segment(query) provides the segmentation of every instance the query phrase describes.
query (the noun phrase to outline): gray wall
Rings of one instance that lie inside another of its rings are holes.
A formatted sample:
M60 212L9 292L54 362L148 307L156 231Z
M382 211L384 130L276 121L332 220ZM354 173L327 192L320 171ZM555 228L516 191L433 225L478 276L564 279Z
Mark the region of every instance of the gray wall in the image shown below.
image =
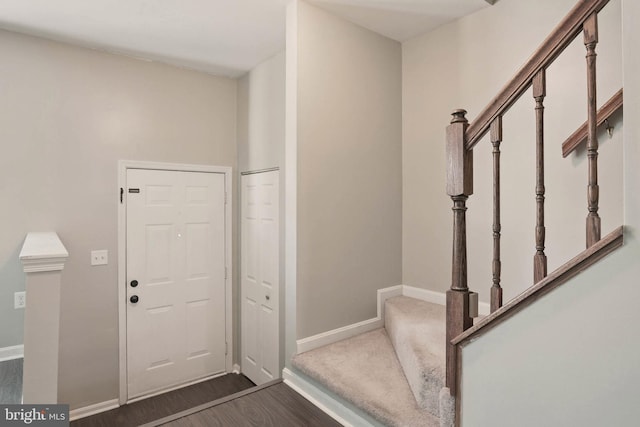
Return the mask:
M445 191L445 128L451 118L450 113L457 108L466 108L472 121L522 65L548 34L575 4L575 0L547 0L536 2L501 0L493 6L444 26L432 32L403 43L403 283L444 292L451 284L452 203ZM586 80L585 49L580 36L547 72L547 96L545 100L545 168L546 200L545 207L546 251L550 272L565 263L585 247L585 235L587 168L584 148L566 159L561 157L561 144L586 118ZM504 141L502 145L502 281L506 300L511 299L532 284L535 247L535 102L529 89L504 118ZM492 169L491 144L486 136L474 149L474 194L470 197L467 210L469 285L486 302L492 282ZM622 136L621 114L611 120L615 128L613 138L601 134L600 177L600 200L603 235L622 224ZM612 0L601 16L598 52L598 93L600 106L622 87L620 15L620 0Z
M401 190L401 44L336 17L314 6L299 1L297 11L297 65L295 70L297 81L297 252L297 339L375 317L376 289L401 284Z
M122 159L206 164L236 167L236 81L168 66L127 58L2 31L0 35L0 48L3 58L0 68L0 137L4 149L0 164L3 232L0 241L0 282L3 286L24 287L24 280L17 254L28 231L57 231L71 255L63 273L60 342L60 400L71 404L71 409L118 398L117 240L117 160ZM109 266L90 267L91 249L109 249ZM13 310L2 296L0 314Z

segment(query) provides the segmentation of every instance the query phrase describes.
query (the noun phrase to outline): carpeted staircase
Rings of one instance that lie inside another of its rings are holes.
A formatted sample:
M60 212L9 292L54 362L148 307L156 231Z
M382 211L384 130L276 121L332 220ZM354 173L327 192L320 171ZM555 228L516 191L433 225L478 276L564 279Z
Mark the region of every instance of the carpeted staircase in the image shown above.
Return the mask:
M396 296L385 301L384 327L297 355L292 361L295 368L338 396L360 409L384 425L408 427L412 426L435 427L452 425L453 407L446 392L439 396L444 385L445 361L445 310L444 306L404 296Z

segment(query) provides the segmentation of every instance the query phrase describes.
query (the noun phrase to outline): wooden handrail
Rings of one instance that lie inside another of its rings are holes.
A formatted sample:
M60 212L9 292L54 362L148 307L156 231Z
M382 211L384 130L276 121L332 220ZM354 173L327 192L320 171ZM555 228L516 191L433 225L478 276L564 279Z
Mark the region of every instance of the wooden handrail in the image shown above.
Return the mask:
M609 118L623 106L623 89L621 89L616 93L597 111L597 125L600 126ZM587 139L587 121L570 136L565 141L562 145L562 156L565 158Z
M450 343L455 346L472 340L526 307L551 290L566 282L616 249L622 246L624 231L622 225L592 246L585 250L550 274L545 278L519 295L496 311L485 317L475 325L453 339Z
M598 41L597 14L608 4L609 0L579 0L576 4L522 67L471 124L466 120L466 110L455 110L446 134L447 193L454 202L453 214L452 282L446 298L446 384L452 396L457 396L461 376L460 344L501 321L575 275L622 244L622 227L600 241L599 192L597 169L598 148L597 133L596 50ZM583 35L586 50L588 133L588 213L586 221L587 250L547 277L545 246L544 204L545 193L544 178L544 125L545 71L574 40L581 31ZM531 85L536 106L536 253L534 257L534 285L502 308L502 290L500 284L500 204L499 197L500 157L499 146L502 141L501 127L503 116ZM467 284L466 220L467 200L473 193L473 147L490 131L494 152L494 248L491 314L474 326L471 317L472 294Z
M472 149L488 131L491 124L496 117L504 114L532 84L533 77L541 70L547 68L571 43L580 32L584 23L594 12L598 13L610 0L581 0L569 13L545 40L525 64L510 81L477 117L469 126L467 132L466 146L468 150Z

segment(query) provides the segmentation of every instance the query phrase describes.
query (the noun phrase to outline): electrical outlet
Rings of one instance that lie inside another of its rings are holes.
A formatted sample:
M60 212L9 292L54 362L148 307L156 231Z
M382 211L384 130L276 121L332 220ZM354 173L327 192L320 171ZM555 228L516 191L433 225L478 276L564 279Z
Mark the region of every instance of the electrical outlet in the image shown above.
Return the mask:
M14 295L14 308L17 309L21 308L25 308L26 304L26 294L25 290L20 292L15 292Z
M95 251L91 251L91 264L92 266L103 265L107 265L108 263L108 250L93 250Z

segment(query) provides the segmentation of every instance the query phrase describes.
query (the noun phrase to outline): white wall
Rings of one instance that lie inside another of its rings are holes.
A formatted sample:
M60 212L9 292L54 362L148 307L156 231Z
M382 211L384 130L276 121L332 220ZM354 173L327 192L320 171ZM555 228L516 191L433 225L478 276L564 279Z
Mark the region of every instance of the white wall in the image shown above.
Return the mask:
M401 191L401 51L400 44L336 17L314 6L298 2L295 26L289 21L288 32L297 31L295 77L288 74L287 78L297 79L295 147L297 154L297 339L375 317L375 301L377 289L399 284L401 280Z
M297 353L297 212L297 162L298 92L298 10L299 0L293 0L288 5L286 11L285 84L285 178L281 180L285 186L284 233L285 273L285 302L284 306L285 322L284 334L285 338L285 365L290 368L291 357Z
M237 180L241 180L240 173L279 167L280 187L280 290L280 303L281 331L285 320L284 286L285 272L284 236L285 226L284 216L285 196L285 170L284 166L285 144L285 52L283 51L261 63L238 80L237 119L238 169ZM284 360L284 334L281 332L281 359ZM240 336L235 343L237 358L240 358ZM241 312L236 310L236 324L240 325ZM241 252L241 238L236 254L239 261ZM237 222L241 225L241 213L239 208ZM239 294L235 305L241 308ZM240 285L240 276L238 271L238 282Z
M117 234L117 160L122 159L236 166L236 81L168 66L127 58L2 31L0 35L0 51L4 54L0 69L0 136L4 153L0 157L0 198L2 205L2 238L0 242L0 280L1 284L25 283L17 254L28 231L56 231L71 254L62 276L59 398L73 409L118 397ZM108 249L110 264L91 268L89 260L91 249ZM3 296L1 313L7 309Z
M273 57L264 61L238 80L238 170L243 172L283 166L284 160L285 86L285 52L283 51Z
M575 0L524 2L516 0L501 0L491 7L403 43L403 283L444 292L451 284L452 203L445 192L445 129L455 108L466 108L470 122L510 79L553 28L575 4ZM582 36L547 70L547 92L545 115L546 251L550 273L584 248L585 238L587 168L584 148L565 159L561 157L561 144L586 118L586 69ZM505 302L532 285L535 247L535 104L530 89L505 116L502 153L502 279ZM474 150L474 193L467 202L469 287L480 292L481 300L487 301L492 281L492 173L491 144L486 136ZM600 200L603 236L622 224L622 171L621 116L617 115L611 123L616 126L612 140L604 133L600 135ZM620 35L620 1L613 0L602 14L600 21L600 43L598 47L598 95L600 106L622 87Z

